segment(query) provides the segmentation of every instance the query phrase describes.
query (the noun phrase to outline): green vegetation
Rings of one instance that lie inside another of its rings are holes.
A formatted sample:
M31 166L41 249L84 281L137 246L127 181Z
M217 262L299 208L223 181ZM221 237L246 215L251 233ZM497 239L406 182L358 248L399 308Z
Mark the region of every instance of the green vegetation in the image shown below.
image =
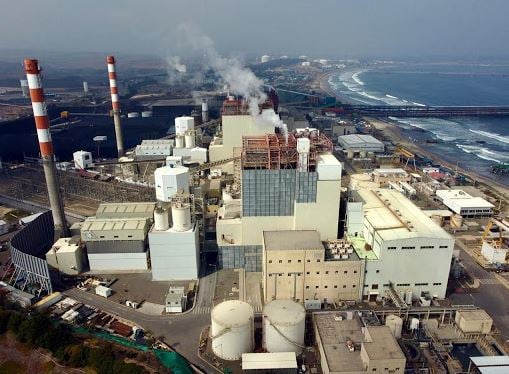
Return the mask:
M92 347L83 344L83 340L77 339L66 325L52 323L48 316L34 313L25 314L21 312L0 307L0 334L11 333L19 342L23 343L32 349L43 348L49 350L62 365L79 368L87 367L92 368L99 374L113 374L120 373L133 374L146 373L145 369L133 363L125 363L122 357L117 357L111 343L101 342ZM0 368L0 373L18 373L23 368L14 362L7 361Z

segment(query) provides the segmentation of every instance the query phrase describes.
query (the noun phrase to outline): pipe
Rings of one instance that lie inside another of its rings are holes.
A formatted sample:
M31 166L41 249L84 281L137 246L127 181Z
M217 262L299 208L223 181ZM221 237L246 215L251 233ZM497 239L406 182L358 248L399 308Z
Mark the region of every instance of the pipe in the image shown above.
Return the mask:
M57 175L54 152L49 126L49 122L40 73L41 70L37 59L24 59L24 66L28 82L30 94L41 155L48 193L55 229L56 236L68 236L69 233L65 218L63 203L60 195L59 184L57 179Z
M107 56L107 61L109 81L111 97L116 140L117 147L118 157L122 157L124 154L124 144L122 131L120 117L120 106L119 102L117 80L116 73L115 60L114 56Z

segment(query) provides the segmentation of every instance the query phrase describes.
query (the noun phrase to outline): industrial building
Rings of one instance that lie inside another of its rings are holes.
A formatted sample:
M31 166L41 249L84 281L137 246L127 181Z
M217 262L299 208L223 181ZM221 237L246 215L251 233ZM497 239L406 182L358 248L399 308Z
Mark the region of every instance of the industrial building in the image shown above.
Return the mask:
M75 236L67 238L62 238L58 239L46 254L46 260L49 266L59 270L62 273L70 275L76 275L81 273L87 268L87 257L84 243L81 240L80 236Z
M174 195L170 207L158 207L154 212L154 224L148 235L152 270L152 278L155 281L174 280L184 280L197 279L199 274L200 254L198 227L191 214L191 207L194 203L189 197ZM171 227L169 218L170 209L171 211Z
M493 215L493 211L494 205L480 197L475 197L460 189L455 190L436 190L436 195L439 200L453 212L466 218L483 217L489 217Z
M101 272L134 271L148 270L148 254L147 237L152 224L152 217L155 203L121 203L117 204L100 204L95 217L90 217L85 220L81 229L81 239L86 243L89 265L91 271Z
M332 312L314 312L313 317L313 326L320 356L321 367L324 374L355 373L404 373L406 362L405 356L388 326L373 326L365 325L354 313L349 319L345 319Z
M169 202L174 195L178 193L189 193L189 168L177 164L173 165L169 165L156 169L154 173L156 200L164 202Z
M411 181L411 176L404 169L398 168L381 168L372 170L372 180L376 183L378 183L380 187L388 187L390 183L395 183L399 184L401 182L405 182L407 183Z
M367 153L383 153L385 148L383 143L370 135L360 134L351 134L347 135L340 135L338 138L338 145L342 148L344 153L346 154L348 158L352 158L358 156L362 157L366 157Z
M142 160L142 159L159 158L172 155L174 144L174 139L151 139L149 140L142 140L141 144L137 145L134 151L135 158Z
M320 302L335 302L347 300L359 301L361 296L363 269L363 263L350 246L344 246L344 250L335 247L337 242L331 244L332 249L326 251L317 231L309 230L297 230L293 231L263 231L263 287L265 303L275 299L290 299L303 303L314 299Z
M90 167L93 163L92 155L91 152L81 150L73 153L73 158L75 166L75 168L80 169L86 169Z
M181 286L170 286L165 301L165 313L181 313L186 310L187 306L187 298L185 290L185 287Z
M294 352L278 352L274 353L246 353L242 354L242 361L241 366L244 373L260 373L283 374L292 374L297 373L298 368L296 356Z
M346 229L348 238L359 258L365 260L366 265L363 283L363 299L374 301L386 297L406 299L407 304L426 295L441 298L445 297L454 243L454 238L447 233L401 193L395 190L379 189L359 189L350 193L347 209Z
M332 144L327 137L315 129L304 129L298 132L288 134L288 138L280 134L243 137L241 168L238 172L239 178L238 184L228 186L223 192L224 205L219 208L216 227L220 266L224 268L244 268L248 271L262 271L262 259L263 231L274 230L317 230L322 241L337 239L342 165L331 153Z

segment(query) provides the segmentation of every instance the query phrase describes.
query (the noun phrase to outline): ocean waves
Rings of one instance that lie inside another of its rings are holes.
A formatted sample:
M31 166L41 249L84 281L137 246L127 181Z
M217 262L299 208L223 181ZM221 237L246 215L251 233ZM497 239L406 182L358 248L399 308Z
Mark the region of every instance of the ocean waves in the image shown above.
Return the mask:
M501 135L497 133L493 133L485 131L479 130L470 129L471 132L488 138L496 140L502 143L509 144L509 136L507 136Z
M456 144L456 147L467 153L472 154L481 159L498 163L504 163L509 162L509 154L500 152L497 152L485 147L473 145Z

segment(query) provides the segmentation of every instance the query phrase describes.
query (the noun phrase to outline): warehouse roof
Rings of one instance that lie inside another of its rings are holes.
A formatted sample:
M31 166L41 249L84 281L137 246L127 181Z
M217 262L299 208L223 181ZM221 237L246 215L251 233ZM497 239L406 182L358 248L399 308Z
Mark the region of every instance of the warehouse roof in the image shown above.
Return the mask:
M263 237L265 250L269 251L284 250L293 250L316 249L323 249L323 246L320 240L320 237L318 232L314 230L286 230L282 231L263 231Z
M297 365L296 356L295 352L277 352L273 353L246 353L242 354L242 370L258 370L281 369L297 369Z
M454 190L437 190L436 195L442 199L445 205L449 205L452 201L456 205L457 205L463 208L492 208L495 206L481 197L475 197L462 190Z
M356 191L354 195L358 197L364 202L363 209L365 218L384 240L393 240L423 237L429 237L437 239L451 239L452 237L444 230L429 218L425 213L402 194L396 190L379 188L371 190L363 189Z
M135 202L133 203L106 203L100 204L96 212L96 218L102 219L105 218L152 218L156 203L146 202Z
M344 147L355 148L357 147L364 148L368 146L380 147L383 148L384 146L382 142L370 135L360 134L351 134L339 136L338 140L340 144Z
M145 230L147 223L147 219L132 218L120 219L100 219L93 217L88 217L84 222L82 227L82 231L102 231L125 230Z

